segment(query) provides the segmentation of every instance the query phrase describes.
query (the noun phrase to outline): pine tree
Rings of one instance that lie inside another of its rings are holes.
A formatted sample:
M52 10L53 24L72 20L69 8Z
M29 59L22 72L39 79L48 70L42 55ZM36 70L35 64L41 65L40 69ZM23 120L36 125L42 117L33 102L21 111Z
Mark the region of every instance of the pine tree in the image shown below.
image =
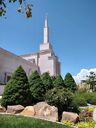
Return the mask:
M70 90L74 92L77 88L77 86L75 82L75 81L70 73L67 73L66 76L65 74L64 83L67 89L68 88Z
M63 79L61 75L57 75L54 81L53 80L54 87L60 87L60 86L64 87L64 83Z
M29 78L29 82L31 94L33 98L34 102L42 101L44 99L45 89L42 81L38 72L36 71L32 72L32 73Z
M53 88L53 83L51 78L48 72L46 72L42 74L41 77L43 83L45 88L46 92L51 89Z
M13 74L11 78L6 85L4 91L2 98L1 104L6 107L8 105L14 105L19 104L24 105L28 105L31 101L29 84L28 83L28 79L26 75L26 73L23 69L22 66L19 66Z

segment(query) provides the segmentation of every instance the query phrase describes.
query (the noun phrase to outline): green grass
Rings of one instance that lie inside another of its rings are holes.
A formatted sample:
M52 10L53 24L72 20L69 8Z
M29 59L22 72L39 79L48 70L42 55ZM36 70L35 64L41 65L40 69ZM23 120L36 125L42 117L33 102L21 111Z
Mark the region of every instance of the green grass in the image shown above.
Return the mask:
M71 127L55 123L42 120L38 119L36 119L29 117L18 116L8 115L0 115L0 128L71 128Z

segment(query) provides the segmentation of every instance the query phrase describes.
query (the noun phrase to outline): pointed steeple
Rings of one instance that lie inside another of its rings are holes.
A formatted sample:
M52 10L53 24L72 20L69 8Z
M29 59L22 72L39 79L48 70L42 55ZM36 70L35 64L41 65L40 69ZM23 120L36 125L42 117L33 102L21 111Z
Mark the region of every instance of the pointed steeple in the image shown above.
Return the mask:
M46 15L45 20L45 28L48 28L48 17Z
M45 20L44 33L44 42L45 44L49 42L49 34L48 21L48 17L46 16Z
M44 37L43 44L40 45L40 51L51 50L52 52L52 47L50 43L49 42L49 32L48 21L48 17L46 15L45 19L44 30Z

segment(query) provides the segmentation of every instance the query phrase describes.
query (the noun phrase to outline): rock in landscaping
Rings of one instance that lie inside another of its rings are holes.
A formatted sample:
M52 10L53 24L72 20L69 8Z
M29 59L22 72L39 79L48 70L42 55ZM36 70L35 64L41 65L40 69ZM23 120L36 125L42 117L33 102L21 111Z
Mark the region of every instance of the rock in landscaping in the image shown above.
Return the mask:
M35 111L33 106L29 106L25 107L25 109L19 114L29 116L34 116L35 115Z
M34 104L35 115L38 117L49 120L49 121L53 121L54 122L58 121L58 110L55 106L51 106L49 105L45 102L41 102L37 103L35 106Z
M79 121L79 117L77 113L67 112L63 112L62 117L62 122L65 120L75 122L73 123L77 123Z
M19 113L24 110L24 107L21 105L13 105L11 106L7 106L7 113L10 113L15 114Z
M0 112L6 112L6 109L0 105Z

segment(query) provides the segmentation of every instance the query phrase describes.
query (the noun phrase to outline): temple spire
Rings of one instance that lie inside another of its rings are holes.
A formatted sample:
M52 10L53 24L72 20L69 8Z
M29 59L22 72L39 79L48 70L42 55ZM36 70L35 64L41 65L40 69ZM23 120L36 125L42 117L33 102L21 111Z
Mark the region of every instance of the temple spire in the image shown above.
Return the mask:
M48 43L49 41L49 34L48 21L48 17L46 16L45 20L44 33L44 44Z

